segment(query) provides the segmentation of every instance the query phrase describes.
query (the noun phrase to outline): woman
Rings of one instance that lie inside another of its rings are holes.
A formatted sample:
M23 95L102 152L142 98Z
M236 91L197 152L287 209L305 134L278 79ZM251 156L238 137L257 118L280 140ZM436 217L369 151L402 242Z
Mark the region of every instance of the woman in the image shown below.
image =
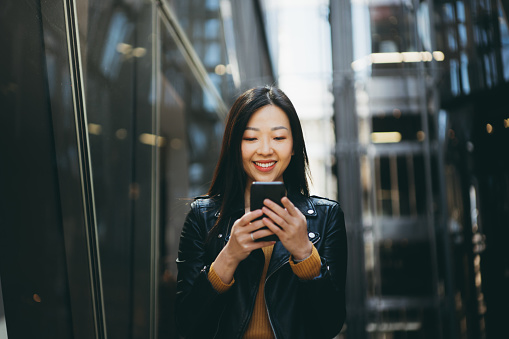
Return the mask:
M346 239L343 213L337 202L309 195L307 179L308 160L299 119L291 102L281 90L271 87L257 87L242 94L233 105L228 116L220 155L208 196L198 198L193 202L182 231L177 262L178 266L176 315L179 331L185 338L333 338L341 329L345 316ZM284 181L288 196L282 199L283 208L266 198L262 210L250 211L249 195L251 184L256 181ZM275 233L280 241L255 241Z

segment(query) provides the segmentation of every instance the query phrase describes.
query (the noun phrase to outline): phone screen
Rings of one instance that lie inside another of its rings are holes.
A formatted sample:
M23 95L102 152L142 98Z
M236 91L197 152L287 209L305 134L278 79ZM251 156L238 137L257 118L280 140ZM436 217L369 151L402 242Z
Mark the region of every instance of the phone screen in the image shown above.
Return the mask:
M283 182L253 182L251 186L250 197L250 211L260 209L264 206L263 202L266 198L276 203L282 207L284 207L281 202L281 200L286 194L285 186ZM258 239L255 241L277 241L279 240L276 235L274 235ZM255 220L261 219L261 217Z

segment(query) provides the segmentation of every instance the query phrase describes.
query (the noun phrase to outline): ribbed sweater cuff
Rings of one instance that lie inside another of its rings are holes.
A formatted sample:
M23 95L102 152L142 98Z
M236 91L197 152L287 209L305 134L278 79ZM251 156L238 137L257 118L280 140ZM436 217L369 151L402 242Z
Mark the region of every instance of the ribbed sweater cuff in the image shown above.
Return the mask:
M227 291L233 285L235 281L234 279L228 284L223 283L223 282L217 274L214 269L214 263L212 263L208 273L208 279L215 290L219 293L223 293Z
M313 246L311 255L304 260L298 263L293 263L293 257L290 258L290 266L293 271L300 279L305 280L311 280L316 277L319 276L321 267L321 260L318 252L314 246Z

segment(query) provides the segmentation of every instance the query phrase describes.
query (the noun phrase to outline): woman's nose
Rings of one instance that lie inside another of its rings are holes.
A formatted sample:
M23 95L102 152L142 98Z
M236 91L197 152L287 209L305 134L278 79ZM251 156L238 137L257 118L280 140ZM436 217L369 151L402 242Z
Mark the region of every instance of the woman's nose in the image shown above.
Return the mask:
M269 155L273 153L273 149L271 144L269 140L261 140L258 150L258 154L263 155Z

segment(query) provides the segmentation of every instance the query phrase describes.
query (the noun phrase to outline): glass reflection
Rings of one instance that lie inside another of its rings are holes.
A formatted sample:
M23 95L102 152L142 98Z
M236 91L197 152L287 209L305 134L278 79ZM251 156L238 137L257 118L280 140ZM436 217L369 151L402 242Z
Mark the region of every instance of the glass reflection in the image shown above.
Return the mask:
M171 27L160 23L160 38L161 62L158 68L161 98L158 102L160 114L160 134L169 142L159 151L161 171L159 186L160 190L161 258L159 297L159 338L176 337L173 313L177 269L175 263L180 233L189 204L194 196L205 194L212 176L218 156L223 127L222 121L218 113L218 104L208 92L201 87L169 31ZM217 49L214 53L220 53Z
M443 50L448 59L448 63L450 83L440 89L445 97L465 95L495 86L503 79L507 81L509 77L502 69L507 69L506 51L507 27L506 21L502 6L500 1L493 2L480 0L470 2L460 1L443 1L440 7L437 34L437 45L439 50ZM499 20L492 20L497 16Z
M196 77L196 71L183 54L182 45L174 41L178 37L165 16L154 15L154 3L88 1L88 8L80 10L81 27L87 30L80 32L86 42L83 46L89 132L100 248L106 320L109 338L141 338L157 332L159 338L176 338L173 313L173 304L176 274L175 262L180 231L192 197L206 192L216 161L223 127L218 111L219 103L216 96L204 89ZM193 28L189 33L214 83L223 85L228 77L227 70L220 76L214 71L218 64L228 65L221 43L222 34L218 11L213 1L207 1L205 9L195 0L194 5L205 13L180 18ZM154 33L153 20L157 20L157 28ZM213 10L215 17L210 18Z
M135 258L134 238L136 234L136 226L134 222L135 204L139 200L141 187L132 162L136 159L135 148L137 128L134 96L135 92L136 57L131 53L136 46L136 32L141 27L136 27L137 16L131 13L132 8L126 5L114 6L112 2L100 2L89 1L88 31L86 76L86 91L88 120L90 129L90 151L92 162L97 221L99 236L106 323L109 338L129 338L137 328L130 324L138 322L139 316L134 308L135 298L135 272L133 263Z
M420 31L418 28L418 20L417 16L403 5L385 4L380 4L376 2L369 6L371 25L371 38L372 44L371 49L375 57L383 57L388 60L373 61L373 70L379 70L417 68L422 63L414 61L427 61L428 57L420 54L425 53L425 47L429 48L429 30L420 25ZM408 52L419 52L416 54L408 54ZM416 38L420 33L421 39ZM379 55L376 53L384 53ZM401 60L397 60L398 56Z
M198 56L202 61L208 75L218 90L224 102L229 106L232 102L232 98L235 91L232 74L232 69L228 58L225 39L225 31L220 5L220 0L205 0L183 1L169 0L168 3L190 42L193 46Z

